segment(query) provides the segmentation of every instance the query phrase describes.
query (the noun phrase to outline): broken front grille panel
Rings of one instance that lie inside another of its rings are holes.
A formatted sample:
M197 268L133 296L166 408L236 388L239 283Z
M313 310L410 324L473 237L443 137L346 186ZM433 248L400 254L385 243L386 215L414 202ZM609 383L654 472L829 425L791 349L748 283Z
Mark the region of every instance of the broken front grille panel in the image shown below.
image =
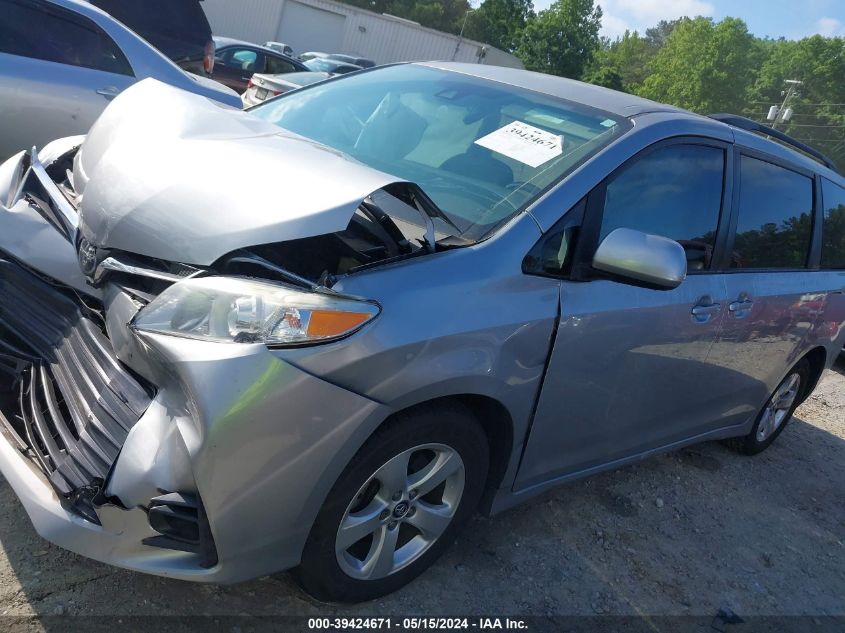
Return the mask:
M68 291L49 284L16 263L0 258L0 402L6 427L13 433L18 444L46 473L55 489L67 498L84 517L97 521L90 502L99 491L130 430L150 404L153 390L131 374L116 358L109 341L90 313Z

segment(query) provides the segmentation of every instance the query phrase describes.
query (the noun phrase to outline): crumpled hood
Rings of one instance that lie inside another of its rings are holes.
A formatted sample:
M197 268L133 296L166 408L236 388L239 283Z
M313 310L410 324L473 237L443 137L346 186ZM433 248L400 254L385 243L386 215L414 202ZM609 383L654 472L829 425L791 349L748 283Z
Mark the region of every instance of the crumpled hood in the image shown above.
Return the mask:
M245 113L225 108L205 98L147 79L128 89L111 103L90 131L74 163L74 186L81 195L80 228L83 236L94 245L188 264L209 265L222 256L239 248L330 233L345 230L362 199L399 179L361 164L339 152L289 132Z

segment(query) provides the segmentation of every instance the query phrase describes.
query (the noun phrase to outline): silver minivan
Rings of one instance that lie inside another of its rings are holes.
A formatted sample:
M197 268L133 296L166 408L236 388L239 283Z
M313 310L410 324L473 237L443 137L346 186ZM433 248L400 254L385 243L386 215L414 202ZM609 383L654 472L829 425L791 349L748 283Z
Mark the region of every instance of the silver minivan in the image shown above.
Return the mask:
M292 568L306 591L323 600L356 601L380 596L414 579L446 549L475 510L495 514L564 482L704 440L725 440L747 455L770 446L843 346L845 315L845 180L823 156L775 131L734 116L705 117L594 86L519 70L467 64L423 63L381 67L294 91L242 113L150 80L116 97L84 139L59 139L38 152L19 153L0 167L0 467L42 536L75 552L130 569L200 582L233 582Z

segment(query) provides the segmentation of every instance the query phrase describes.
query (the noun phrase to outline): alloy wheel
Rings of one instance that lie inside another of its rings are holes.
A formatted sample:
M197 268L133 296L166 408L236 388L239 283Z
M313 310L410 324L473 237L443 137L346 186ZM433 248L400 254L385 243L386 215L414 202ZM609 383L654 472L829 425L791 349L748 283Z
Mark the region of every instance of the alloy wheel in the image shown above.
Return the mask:
M416 560L438 540L450 524L458 508L465 486L465 470L463 461L457 451L444 444L424 444L403 451L378 468L359 490L345 511L337 531L335 549L339 567L348 575L356 579L376 580L393 574Z
M756 438L759 443L766 440L780 428L788 416L800 389L801 381L799 373L795 372L786 378L772 396L764 409L757 429Z

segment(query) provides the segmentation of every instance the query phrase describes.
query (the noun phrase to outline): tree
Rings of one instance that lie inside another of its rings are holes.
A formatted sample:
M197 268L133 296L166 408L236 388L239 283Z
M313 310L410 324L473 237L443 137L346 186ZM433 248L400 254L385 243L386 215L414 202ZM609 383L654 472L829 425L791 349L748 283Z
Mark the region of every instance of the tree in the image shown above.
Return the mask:
M613 67L607 66L595 66L586 70L581 78L582 81L596 85L620 91L624 90L623 80L620 74Z
M604 39L601 47L594 55L581 80L629 92L638 92L649 73L651 62L663 46L671 33L682 19L670 21L661 20L657 25L646 30L644 36L635 31L627 31L615 40ZM620 82L614 81L618 75Z
M765 120L765 113L770 105L780 104L783 100L781 92L785 87L785 79L795 79L803 81L796 96L788 103L794 112L792 119L781 127L786 133L818 149L829 156L841 168L845 168L845 108L841 104L845 103L845 45L845 38L827 38L817 35L799 41L777 40L764 42L765 58L750 95L751 103L747 110L748 115L759 120Z
M658 51L645 37L640 36L638 32L625 31L624 35L614 41L604 40L600 49L596 51L582 77L583 81L630 92L635 92L641 85L648 73L648 65ZM614 75L619 78L618 86L610 86L605 82ZM595 80L600 78L604 83Z
M516 52L528 69L578 79L600 44L598 33L600 28L602 13L601 8L594 5L593 0L557 0L547 9L542 11L533 19L529 21L524 29Z
M681 18L670 21L664 20L659 21L656 26L646 29L644 38L648 44L654 51L655 53L665 45L666 41L677 25L681 23L684 19Z
M489 44L506 51L513 52L518 46L522 32L529 20L535 17L532 0L485 0L478 9L469 13L464 33L466 37Z
M761 58L762 49L755 38L748 32L746 24L738 18L726 18L717 24L710 18L699 17L694 19L684 19L674 27L650 65L651 73L636 92L645 97L683 107L699 113L725 112L739 112L745 104L748 91L754 80Z

